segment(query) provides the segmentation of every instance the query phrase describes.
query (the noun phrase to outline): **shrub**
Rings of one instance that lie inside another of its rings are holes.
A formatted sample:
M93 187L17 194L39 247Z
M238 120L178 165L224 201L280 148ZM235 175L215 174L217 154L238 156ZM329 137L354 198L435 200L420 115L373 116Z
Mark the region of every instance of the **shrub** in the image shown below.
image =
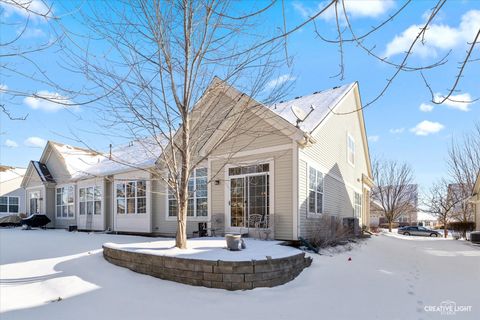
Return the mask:
M329 216L325 215L320 218L319 225L318 229L316 230L312 240L313 245L318 248L322 248L330 246L334 246L343 243L352 237L352 230L344 225L343 218L334 216Z
M475 222L471 221L461 221L457 222L451 222L448 224L448 228L452 230L462 232L473 231L475 228Z

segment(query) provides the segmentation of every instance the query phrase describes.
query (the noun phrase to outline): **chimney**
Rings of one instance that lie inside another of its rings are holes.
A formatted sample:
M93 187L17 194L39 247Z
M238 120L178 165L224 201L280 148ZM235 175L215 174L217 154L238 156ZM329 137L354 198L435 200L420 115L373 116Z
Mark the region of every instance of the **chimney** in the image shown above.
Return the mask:
M113 159L112 158L112 144L109 144L109 160Z

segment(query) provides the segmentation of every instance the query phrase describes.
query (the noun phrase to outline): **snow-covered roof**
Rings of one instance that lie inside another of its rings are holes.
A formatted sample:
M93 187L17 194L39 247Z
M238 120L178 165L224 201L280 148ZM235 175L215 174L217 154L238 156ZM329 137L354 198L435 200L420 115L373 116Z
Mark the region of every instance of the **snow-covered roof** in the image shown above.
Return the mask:
M71 176L74 180L92 177L99 177L137 169L142 168L147 168L153 166L161 153L161 148L156 139L151 138L149 139L136 140L127 144L112 149L111 156L109 151L104 153L95 152L87 149L79 148L68 145L53 143L53 145L63 158L67 169Z
M297 117L292 110L292 107L302 111L307 117L299 124L299 128L305 132L311 133L325 118L331 110L345 95L356 83L351 83L342 86L318 92L311 95L299 97L289 101L276 104L270 108L272 111L292 124L296 126L297 124ZM313 107L313 111L310 113L312 107Z
M23 168L12 167L8 166L0 165L0 182L6 182L14 179L23 177L27 169Z

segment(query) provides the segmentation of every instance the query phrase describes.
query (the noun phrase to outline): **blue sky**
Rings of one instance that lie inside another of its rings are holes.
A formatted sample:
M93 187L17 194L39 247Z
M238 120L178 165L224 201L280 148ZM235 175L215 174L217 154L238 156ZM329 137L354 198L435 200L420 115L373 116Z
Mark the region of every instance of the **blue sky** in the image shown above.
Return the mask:
M425 189L432 182L446 174L446 151L451 140L472 128L480 117L480 103L450 103L436 106L430 102L430 95L419 73L409 72L400 74L383 97L365 110L365 115L371 155L406 161L413 166L417 182ZM97 148L106 149L110 143L119 143L118 138L104 134L94 124L96 115L85 106L67 109L28 97L8 101L0 92L0 98L14 114L28 114L27 121L12 121L0 114L0 163L10 165L25 167L30 159L38 159L42 151L42 144L48 139L74 144L72 136L79 135L88 140ZM326 43L315 37L312 26L306 26L288 38L288 49L293 58L292 66L279 71L280 77L271 81L291 81L294 86L289 94L292 98L346 83L359 81L363 104L367 103L377 96L395 69L370 57L363 51L353 44L346 44L344 48L345 80L334 76L338 71L339 59L338 46ZM451 51L446 65L425 72L435 93L444 94L454 80L459 61L464 57L468 41L472 41L480 25L480 1L448 1L427 33L424 46L417 47L409 63L413 65L427 65ZM435 3L431 1L414 1L397 18L365 41L365 45L381 56L389 55L394 62L399 62L417 26L426 20L426 16ZM362 34L394 12L403 2L370 0L347 2L351 22L358 34ZM455 95L461 100L480 98L480 62L469 63ZM49 74L62 83L80 81L75 77L63 71L54 49L35 55L41 69L48 70ZM307 1L286 1L287 25L294 26L321 6L323 2ZM40 83L9 75L1 74L0 85L11 90L28 90L50 95L56 94ZM48 24L40 19L31 19L25 43L46 42L50 36ZM317 26L324 37L335 38L335 24L331 12L317 20ZM7 9L2 12L2 18L17 21L25 20L25 14L17 10ZM280 6L276 6L267 17L275 25L282 24ZM16 68L28 70L31 66L19 60L15 62ZM81 25L66 19L66 27L81 29ZM1 30L2 43L11 35L12 30ZM61 14L65 8L53 4L54 14ZM250 7L250 3L243 3L238 9L243 10ZM479 57L478 46L474 56Z

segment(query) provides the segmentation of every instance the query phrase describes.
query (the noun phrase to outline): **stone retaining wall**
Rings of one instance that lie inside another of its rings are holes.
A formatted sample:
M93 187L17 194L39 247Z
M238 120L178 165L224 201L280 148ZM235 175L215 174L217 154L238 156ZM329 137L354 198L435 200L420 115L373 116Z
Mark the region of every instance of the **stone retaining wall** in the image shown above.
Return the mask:
M312 262L311 257L305 257L305 253L300 253L289 257L273 259L244 261L219 261L189 259L174 257L153 255L111 248L103 246L103 254L105 259L114 265L125 267L137 272L159 278L191 285L232 290L245 290L260 287L273 287L289 282L299 275L303 269L310 266Z

